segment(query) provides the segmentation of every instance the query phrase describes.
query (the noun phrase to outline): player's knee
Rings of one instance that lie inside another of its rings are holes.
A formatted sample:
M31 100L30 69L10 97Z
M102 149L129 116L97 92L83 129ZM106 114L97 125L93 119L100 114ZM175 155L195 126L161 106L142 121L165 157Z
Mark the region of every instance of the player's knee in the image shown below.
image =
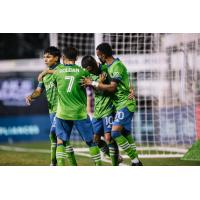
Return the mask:
M112 128L112 133L113 131L117 131L121 132L123 129L123 127L118 125L116 126L113 125Z
M57 145L63 145L64 141L61 139L57 137Z
M110 133L106 133L104 136L106 142L108 145L111 141L111 134Z

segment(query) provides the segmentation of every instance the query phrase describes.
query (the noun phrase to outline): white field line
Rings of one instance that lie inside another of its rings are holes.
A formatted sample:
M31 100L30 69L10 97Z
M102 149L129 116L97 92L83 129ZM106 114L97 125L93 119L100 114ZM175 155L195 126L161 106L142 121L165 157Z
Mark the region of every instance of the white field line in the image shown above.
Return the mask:
M167 147L168 148L164 147L138 147L137 150L144 151L144 150L149 151L153 150L156 151L160 151L173 152L178 154L139 154L139 158L179 158L183 156L187 151L187 149L183 149L177 148L171 147L173 148ZM87 148L76 148L75 151L82 152L88 151L87 150ZM123 155L123 158L130 158L126 155Z
M156 146L154 147L137 147L137 150L145 151L146 149L146 151L150 150L161 151L170 152L181 153L179 154L183 153L182 154L186 153L188 149L187 148L183 148L169 147L158 147L160 146L156 147Z
M20 147L8 146L0 145L0 150L9 151L22 152L26 152L41 153L50 153L50 150L40 149L36 149L26 148Z

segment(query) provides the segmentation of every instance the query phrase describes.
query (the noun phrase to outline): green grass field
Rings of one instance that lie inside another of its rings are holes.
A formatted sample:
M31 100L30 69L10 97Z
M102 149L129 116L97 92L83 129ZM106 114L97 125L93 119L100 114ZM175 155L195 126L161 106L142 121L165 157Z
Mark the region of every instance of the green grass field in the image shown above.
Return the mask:
M12 145L5 144L1 144L0 147L0 165L3 166L49 166L50 162L49 143L47 142L39 142L35 143L16 143ZM144 166L200 166L200 161L188 161L182 160L179 158L141 158L142 163L143 161ZM88 155L87 151L83 154L85 155L79 155L75 151L77 160L79 166L92 166L94 165L92 161ZM103 165L108 166L112 165L111 164L107 158L106 162L103 162ZM124 163L125 165L129 165L130 163L129 159L124 159ZM2 147L6 146L8 149Z

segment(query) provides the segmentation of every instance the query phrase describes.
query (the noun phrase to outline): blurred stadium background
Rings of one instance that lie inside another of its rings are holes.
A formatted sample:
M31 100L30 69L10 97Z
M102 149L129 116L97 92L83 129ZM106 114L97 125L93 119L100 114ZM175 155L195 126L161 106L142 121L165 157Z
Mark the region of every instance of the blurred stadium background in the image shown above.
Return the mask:
M91 55L95 56L95 47L102 42L109 42L113 48L115 56L120 58L125 64L129 71L130 79L134 86L138 107L133 120L133 132L141 158L180 158L196 140L200 138L200 34L192 34L126 33L70 33L48 34L42 33L36 34L24 33L17 33L15 34L0 34L0 148L1 152L5 151L7 147L14 146L19 146L22 142L27 148L28 144L34 144L41 143L41 148L48 147L49 119L45 94L29 107L25 105L24 97L32 92L37 85L37 76L40 71L44 69L43 58L43 50L50 45L58 46L62 50L67 45L74 45L79 51L80 56L77 63L80 64L81 57L85 55ZM75 129L72 135L72 139L77 147L84 147L80 142L80 138Z

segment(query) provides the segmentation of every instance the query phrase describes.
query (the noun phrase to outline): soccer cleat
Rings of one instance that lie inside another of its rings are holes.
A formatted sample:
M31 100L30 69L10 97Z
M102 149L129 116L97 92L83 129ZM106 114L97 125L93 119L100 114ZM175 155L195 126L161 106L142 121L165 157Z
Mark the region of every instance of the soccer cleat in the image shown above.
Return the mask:
M132 163L131 166L143 166L142 161L141 163L140 159L138 163Z

